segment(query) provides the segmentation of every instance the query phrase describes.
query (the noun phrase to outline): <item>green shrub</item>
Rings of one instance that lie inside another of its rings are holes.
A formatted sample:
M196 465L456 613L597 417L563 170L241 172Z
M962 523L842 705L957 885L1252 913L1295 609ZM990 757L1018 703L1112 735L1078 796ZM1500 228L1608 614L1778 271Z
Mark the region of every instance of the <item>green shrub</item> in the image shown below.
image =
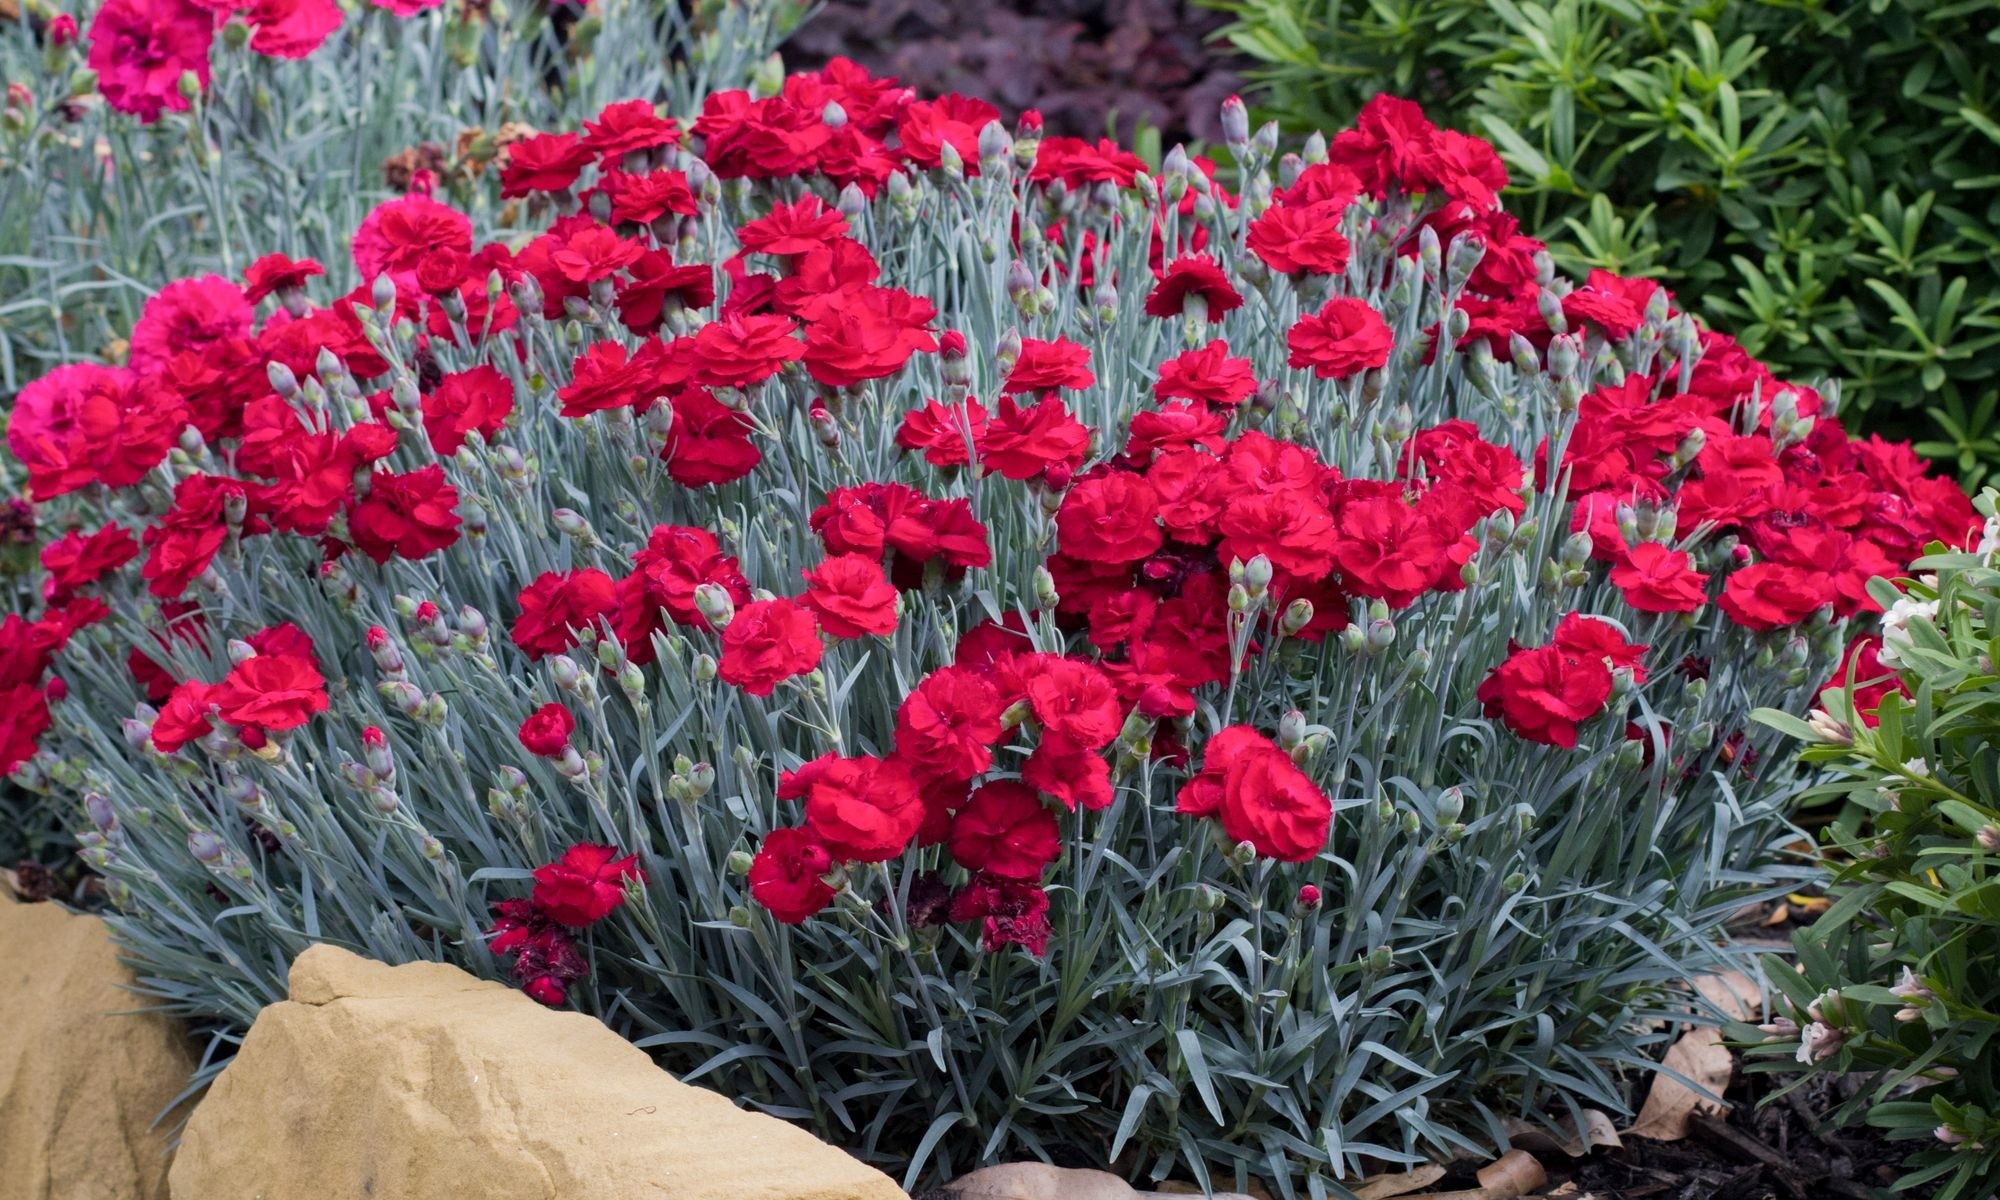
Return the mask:
M2000 573L1992 562L1997 521L1990 520L1982 554L1938 554L1915 565L1928 573L1898 588L1878 579L1873 586L1887 608L1885 643L1865 642L1809 724L1776 714L1759 715L1811 744L1802 755L1830 776L1816 793L1848 804L1828 836L1846 863L1835 875L1833 908L1796 938L1799 965L1773 959L1766 974L1783 990L1791 1010L1768 1027L1772 1050L1831 1071L1871 1073L1873 1085L1859 1090L1843 1112L1919 1144L1898 1190L1944 1179L1940 1199L1991 1197L2000 1189L2000 672ZM1992 518L2000 494L1989 490L1978 504Z
M1378 91L1415 98L1441 119L1488 135L1507 157L1518 191L1508 205L1572 269L1592 266L1661 278L1690 308L1724 325L1783 374L1840 376L1872 429L1922 439L1921 452L1953 461L1969 487L2000 464L2000 6L1988 0L1889 0L1844 4L1774 0L1552 0L1544 4L1497 0L1209 0L1237 18L1223 36L1261 62L1262 103L1298 127L1341 127Z

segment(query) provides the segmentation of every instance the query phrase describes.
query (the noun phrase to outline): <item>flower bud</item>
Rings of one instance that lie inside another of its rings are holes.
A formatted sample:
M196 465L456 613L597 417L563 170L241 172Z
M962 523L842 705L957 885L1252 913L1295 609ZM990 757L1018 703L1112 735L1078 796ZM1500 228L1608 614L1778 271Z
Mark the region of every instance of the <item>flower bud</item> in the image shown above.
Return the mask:
M996 119L988 122L980 131L978 139L978 152L984 169L986 163L1006 158L1012 152L1012 140L1002 122Z
M1809 1066L1837 1055L1846 1039L1845 1032L1820 1021L1813 1021L1800 1031L1800 1048L1796 1059L1801 1063Z
M1992 824L1985 824L1975 833L1975 840L1980 847L1989 852L2000 853L2000 827Z
M694 597L696 608L713 629L722 630L734 619L735 609L733 600L726 589L720 585L712 583L703 583L695 588Z
M1396 637L1396 626L1393 620L1385 618L1370 621L1366 634L1368 646L1376 652L1384 651L1394 644Z
M716 677L718 668L716 660L710 655L705 652L697 656L694 662L692 671L695 681L699 684L705 685L713 682Z
M1226 898L1220 890L1206 883L1200 883L1195 886L1194 906L1198 912L1213 913L1220 910L1226 902Z
M197 829L189 833L187 840L188 850L195 859L206 866L215 867L223 863L228 854L227 844L213 832Z
M1436 818L1442 824L1449 824L1457 822L1463 811L1463 790L1455 786L1446 789L1440 793L1435 805Z
M1232 94L1221 104L1220 121L1225 143L1238 152L1247 147L1250 141L1249 116L1246 105L1239 96Z
M1295 904L1297 908L1303 911L1311 911L1318 908L1322 902L1323 898L1321 889L1315 885L1309 883L1301 886L1296 895Z
M868 199L856 183L850 182L843 186L836 199L836 209L851 221L857 221L868 212Z
M1551 340L1548 353L1548 365L1551 373L1565 378L1574 374L1580 362L1580 353L1575 335L1562 335Z
M1241 581L1253 596L1260 596L1268 589L1273 577L1273 567L1269 557L1258 553L1242 566Z
M747 876L754 862L753 856L747 851L739 849L730 852L726 860L726 869L730 875L738 877Z
M1002 374L1009 372L1018 360L1023 348L1022 336L1018 329L1009 327L1001 336L995 347L994 355L996 364Z
M1033 575L1033 587L1037 605L1046 610L1052 610L1059 604L1060 596L1053 574L1044 566L1037 565Z
M1016 258L1010 265L1006 276L1005 285L1010 300L1026 315L1032 315L1036 282L1034 275L1026 262Z
M1560 298L1544 287L1537 294L1537 306L1540 315L1551 332L1559 336L1568 332L1568 322L1562 308Z
M1517 371L1524 375L1532 375L1540 372L1540 362L1533 344L1523 335L1517 332L1510 335L1509 344L1510 361Z

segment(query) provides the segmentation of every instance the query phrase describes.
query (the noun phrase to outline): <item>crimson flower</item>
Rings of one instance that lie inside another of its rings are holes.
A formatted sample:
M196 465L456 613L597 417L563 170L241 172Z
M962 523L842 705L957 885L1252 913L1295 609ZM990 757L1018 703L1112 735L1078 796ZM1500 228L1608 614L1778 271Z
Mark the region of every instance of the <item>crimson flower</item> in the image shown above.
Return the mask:
M624 881L641 877L635 854L619 858L617 849L607 845L586 843L570 846L559 859L534 870L533 905L556 923L574 929L585 928L604 918L625 901Z
M519 728L518 735L521 745L532 754L546 758L559 758L569 745L576 723L572 712L562 703L549 703L539 708L525 720Z

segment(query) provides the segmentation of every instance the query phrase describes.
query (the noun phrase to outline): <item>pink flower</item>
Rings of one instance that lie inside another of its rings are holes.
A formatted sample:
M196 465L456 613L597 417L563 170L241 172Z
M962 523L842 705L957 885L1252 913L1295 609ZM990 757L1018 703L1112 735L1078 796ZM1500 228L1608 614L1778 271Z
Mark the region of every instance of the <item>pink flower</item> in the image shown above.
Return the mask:
M134 371L158 371L182 351L205 352L221 343L251 336L255 315L251 304L241 289L220 275L210 275L171 282L149 299L132 331L129 363Z
M191 101L180 93L180 77L191 71L204 91L210 81L210 55L216 21L210 10L190 0L109 0L97 12L90 25L88 64L99 75L99 88L111 108L137 116L142 122L153 123L165 111L187 111Z
M245 10L245 19L254 31L249 44L251 51L272 57L300 60L315 51L341 25L341 11L332 0L256 0Z

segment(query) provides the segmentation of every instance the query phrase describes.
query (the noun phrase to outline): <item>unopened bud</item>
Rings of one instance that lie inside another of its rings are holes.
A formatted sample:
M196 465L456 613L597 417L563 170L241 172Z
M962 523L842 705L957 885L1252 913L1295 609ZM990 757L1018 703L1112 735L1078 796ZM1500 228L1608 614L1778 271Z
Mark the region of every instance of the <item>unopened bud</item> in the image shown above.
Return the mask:
M1055 609L1060 599L1060 595L1053 575L1045 566L1036 566L1033 576L1033 586L1037 604L1044 609Z
M695 589L694 597L696 608L713 629L722 630L734 619L735 613L734 601L725 588L715 583L703 583Z
M214 867L219 865L226 859L228 852L227 844L215 834L207 830L194 830L188 835L187 844L190 854L199 862L207 866Z
M1221 104L1220 121L1225 143L1236 150L1248 146L1250 139L1249 117L1246 105L1239 96L1231 95Z
M1253 596L1260 596L1268 589L1273 577L1273 567L1269 557L1259 553L1242 566L1241 581Z

